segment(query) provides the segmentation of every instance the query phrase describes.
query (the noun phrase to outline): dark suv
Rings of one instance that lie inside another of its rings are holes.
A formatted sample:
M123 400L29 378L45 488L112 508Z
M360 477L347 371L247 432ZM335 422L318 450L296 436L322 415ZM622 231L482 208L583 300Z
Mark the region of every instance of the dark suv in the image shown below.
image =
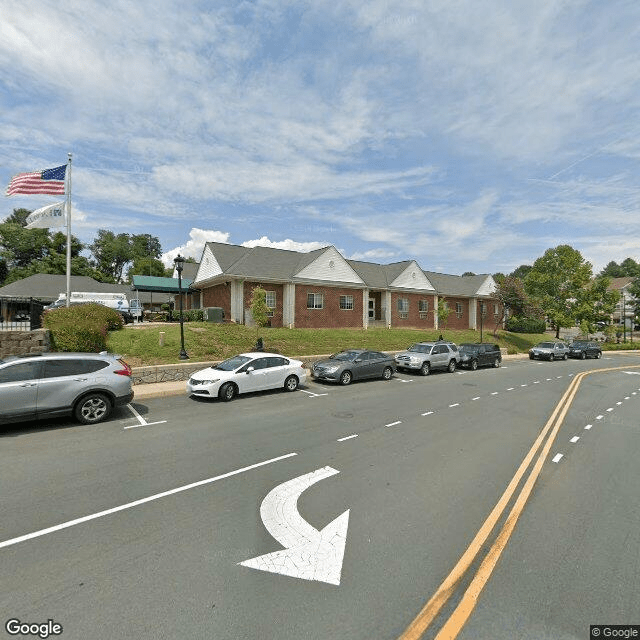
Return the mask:
M467 367L472 370L476 370L480 366L491 366L496 368L500 367L502 358L501 352L499 346L495 344L485 343L464 343L459 345L459 350L461 358L458 366Z
M131 375L132 371L128 364L117 355L102 352L98 353L51 353L10 356L0 360L0 424L60 416L73 415L83 424L94 424L106 419L114 407L129 403L133 398Z

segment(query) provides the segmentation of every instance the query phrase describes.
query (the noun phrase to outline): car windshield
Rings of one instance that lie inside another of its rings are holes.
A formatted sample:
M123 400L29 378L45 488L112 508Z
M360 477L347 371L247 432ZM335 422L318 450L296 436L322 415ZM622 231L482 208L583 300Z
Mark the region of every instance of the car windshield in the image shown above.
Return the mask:
M252 358L245 356L239 355L231 358L211 368L217 370L232 371L249 362Z
M331 359L343 361L352 361L356 359L360 354L360 352L354 351L344 351L330 356Z
M460 345L459 346L459 350L463 352L475 352L479 349L477 345L469 344L462 344Z
M418 343L409 347L408 351L411 352L430 353L432 349L432 345L427 345Z
M572 344L573 347L585 347L589 346L589 343L588 342L580 341L574 341Z
M554 348L555 344L556 343L548 342L543 342L536 345L540 348Z

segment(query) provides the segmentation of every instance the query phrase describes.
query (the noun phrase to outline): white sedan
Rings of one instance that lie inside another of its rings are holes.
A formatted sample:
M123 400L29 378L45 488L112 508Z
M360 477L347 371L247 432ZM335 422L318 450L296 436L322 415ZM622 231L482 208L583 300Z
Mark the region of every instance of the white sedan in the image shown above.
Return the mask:
M221 363L194 373L188 381L186 387L188 395L195 395L201 397L218 397L224 401L230 401L238 394L278 388L283 388L287 391L295 391L306 379L306 372L301 361L290 359L278 354L259 352L251 352L237 355Z

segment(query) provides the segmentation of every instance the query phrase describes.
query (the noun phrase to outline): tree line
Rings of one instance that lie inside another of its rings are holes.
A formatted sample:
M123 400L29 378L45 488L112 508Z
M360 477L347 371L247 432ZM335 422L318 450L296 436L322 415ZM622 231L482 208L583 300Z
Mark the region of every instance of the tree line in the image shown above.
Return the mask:
M91 244L84 244L75 236L71 236L71 275L88 276L100 282L115 283L131 282L132 275L171 277L173 268L166 269L160 259L162 248L158 238L149 234L114 233L110 230L100 229ZM25 229L26 219L32 211L25 209L14 209L12 214L0 225L0 286L40 273L57 274L66 274L67 237L65 232L47 229ZM88 249L90 257L80 254Z
M568 245L561 245L547 251L531 265L521 265L507 276L501 273L493 274L498 286L496 295L511 317L543 319L553 327L558 338L560 329L579 326L585 334L594 332L598 322L608 324L620 298L620 291L610 288L612 278L625 277L634 278L628 290L632 297L628 306L633 310L634 322L640 313L640 265L631 258L626 259L619 265L613 260L599 273L594 276L591 263L585 260L579 251Z

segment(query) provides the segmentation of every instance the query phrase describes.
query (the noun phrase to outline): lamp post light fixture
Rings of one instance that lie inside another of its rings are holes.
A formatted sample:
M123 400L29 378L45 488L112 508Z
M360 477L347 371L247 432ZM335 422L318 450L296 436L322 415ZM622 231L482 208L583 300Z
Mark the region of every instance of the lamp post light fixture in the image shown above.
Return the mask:
M190 359L185 350L184 343L183 312L183 304L181 282L181 274L183 270L185 259L179 253L174 259L174 264L178 274L179 300L179 316L180 324L181 346L181 350L179 355L179 359L183 360Z

